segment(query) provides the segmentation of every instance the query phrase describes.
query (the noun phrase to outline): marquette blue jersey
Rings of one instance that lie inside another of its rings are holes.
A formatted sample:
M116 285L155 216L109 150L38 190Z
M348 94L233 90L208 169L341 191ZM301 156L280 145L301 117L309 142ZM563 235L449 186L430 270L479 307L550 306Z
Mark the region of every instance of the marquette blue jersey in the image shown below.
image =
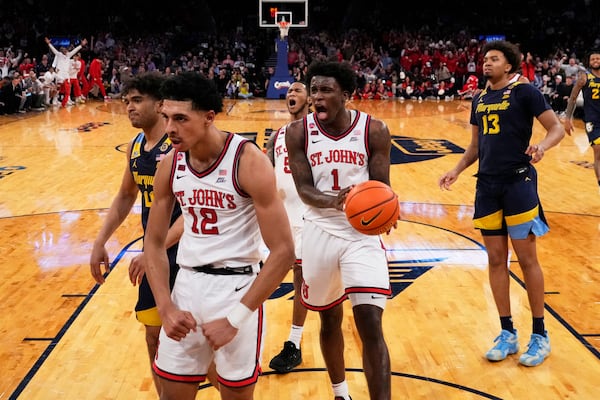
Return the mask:
M590 122L596 125L600 125L600 77L597 77L591 73L587 73L587 80L582 89L582 93L584 101L583 106L584 116L583 118L585 122Z
M533 122L534 118L551 108L539 90L529 83L515 82L499 90L485 89L473 98L470 123L479 127L478 153L479 161L478 177L511 177L522 168L529 166L531 157L525 153L531 139Z
M141 216L143 229L145 233L151 205L154 197L153 188L154 177L159 163L172 148L171 143L166 134L163 137L150 151L145 151L144 147L146 143L146 137L141 131L134 140L129 158L130 172L140 191L141 195L142 211ZM177 203L171 218L171 225L177 219L181 211Z
M141 215L142 225L145 232L152 203L154 198L153 185L155 174L159 163L172 148L171 143L166 133L161 139L150 151L145 151L146 139L142 131L135 137L129 156L129 166L132 176L138 187L141 194L142 211ZM148 326L161 326L161 322L147 277L144 275L138 289L138 300L135 308L137 320ZM176 259L178 245L176 244L167 249L170 270L169 279L171 288L173 287L178 270ZM176 204L172 215L170 224L172 225L181 213L180 206Z

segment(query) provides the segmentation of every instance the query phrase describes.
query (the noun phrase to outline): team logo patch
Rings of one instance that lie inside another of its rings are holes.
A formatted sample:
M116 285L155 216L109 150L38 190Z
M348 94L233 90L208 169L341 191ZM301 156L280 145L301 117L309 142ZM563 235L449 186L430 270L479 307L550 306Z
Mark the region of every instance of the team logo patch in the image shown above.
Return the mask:
M165 153L169 148L171 144L170 141L165 141L161 146L159 150L160 152Z

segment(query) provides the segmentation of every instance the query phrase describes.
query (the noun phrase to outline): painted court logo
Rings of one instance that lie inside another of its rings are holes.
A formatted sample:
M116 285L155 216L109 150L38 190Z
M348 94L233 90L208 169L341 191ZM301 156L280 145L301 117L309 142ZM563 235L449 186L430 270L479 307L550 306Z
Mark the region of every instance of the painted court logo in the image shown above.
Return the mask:
M81 132L89 132L94 129L96 129L102 126L111 124L108 122L88 122L77 127L77 130Z
M27 168L23 166L0 166L0 179L2 179L10 175L19 170L23 170Z
M402 136L392 136L391 161L391 165L425 161L451 154L460 154L464 153L464 149L445 139L419 139Z

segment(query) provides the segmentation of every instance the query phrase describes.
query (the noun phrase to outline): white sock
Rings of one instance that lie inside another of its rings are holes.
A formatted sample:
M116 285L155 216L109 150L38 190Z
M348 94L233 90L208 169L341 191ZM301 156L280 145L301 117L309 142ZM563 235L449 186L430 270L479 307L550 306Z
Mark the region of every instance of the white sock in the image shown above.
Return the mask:
M345 380L341 382L336 384L332 384L332 388L334 393L334 397L342 397L346 400L350 400L348 386L346 381Z
M291 328L288 340L292 342L297 347L295 348L300 349L300 344L304 327L302 326L292 325Z

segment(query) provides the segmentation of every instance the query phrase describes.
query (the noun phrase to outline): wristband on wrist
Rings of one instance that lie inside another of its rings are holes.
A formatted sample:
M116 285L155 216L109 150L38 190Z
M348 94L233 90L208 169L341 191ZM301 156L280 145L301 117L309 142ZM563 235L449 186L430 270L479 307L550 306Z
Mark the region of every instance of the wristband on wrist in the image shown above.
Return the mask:
M254 313L246 306L240 302L233 309L226 318L233 327L237 329Z

